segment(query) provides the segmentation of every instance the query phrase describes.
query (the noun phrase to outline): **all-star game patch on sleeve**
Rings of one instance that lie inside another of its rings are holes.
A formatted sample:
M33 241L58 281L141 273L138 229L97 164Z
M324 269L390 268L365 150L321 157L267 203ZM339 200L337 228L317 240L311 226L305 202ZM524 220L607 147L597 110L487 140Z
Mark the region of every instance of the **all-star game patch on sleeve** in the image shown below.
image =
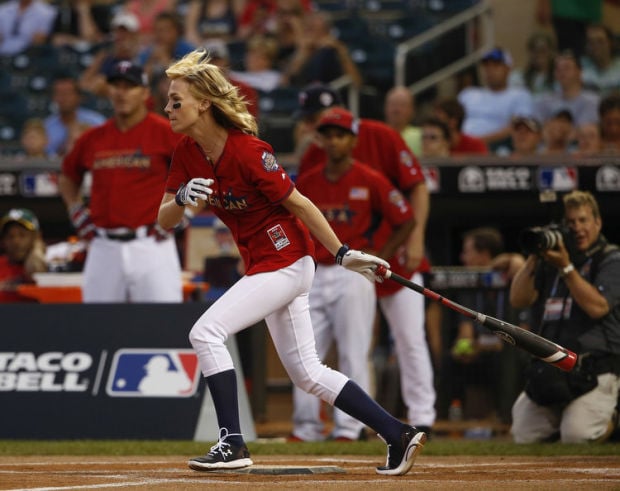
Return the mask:
M250 163L249 168L252 180L262 194L272 203L279 203L286 199L294 189L294 184L287 173L278 162L272 148L263 142L256 140L258 145L254 154L250 158Z

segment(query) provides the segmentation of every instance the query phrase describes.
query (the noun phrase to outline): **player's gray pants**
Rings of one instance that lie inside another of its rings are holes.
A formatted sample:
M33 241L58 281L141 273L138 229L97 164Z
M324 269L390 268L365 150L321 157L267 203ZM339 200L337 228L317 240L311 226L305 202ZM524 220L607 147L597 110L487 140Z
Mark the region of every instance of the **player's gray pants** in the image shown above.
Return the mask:
M365 390L369 392L369 353L376 307L376 298L374 285L361 275L336 265L318 265L310 295L310 313L314 330L318 355L324 361L334 340L336 345L339 370ZM308 441L324 440L324 426L320 416L320 399L297 388L293 388L293 420L294 424L293 435ZM331 436L356 439L365 425L335 407L333 413L334 429Z
M396 293L379 298L379 305L389 325L399 365L402 397L408 411L408 422L412 425L422 425L432 427L435 421L436 413L435 407L436 393L434 387L433 371L424 323L425 314L424 296L412 293L409 289L400 288ZM421 273L416 273L410 278L414 282L423 286L423 279Z
M541 406L535 403L523 391L519 396L512 407L512 415L513 421L511 430L515 443L533 443L542 441L559 431L562 443L585 443L594 441L602 437L608 430L617 401L620 388L620 377L611 373L598 375L598 387L574 400L564 408L556 406Z
M193 326L189 338L198 356L200 368L205 377L234 368L232 359L224 343L228 337L264 319L282 363L294 384L314 394L332 405L348 380L346 376L323 365L317 355L308 304L308 295L314 275L314 262L311 257L305 256L289 266L276 271L245 276L236 283L205 312Z

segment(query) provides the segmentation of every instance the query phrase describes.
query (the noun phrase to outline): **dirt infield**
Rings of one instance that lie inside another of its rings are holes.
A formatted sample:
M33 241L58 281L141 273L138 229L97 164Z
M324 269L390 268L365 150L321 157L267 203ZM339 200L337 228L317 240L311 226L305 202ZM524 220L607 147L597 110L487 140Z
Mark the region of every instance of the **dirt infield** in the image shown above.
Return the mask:
M374 466L382 463L378 457L349 457L253 456L256 467L267 468L271 466L336 466L344 469L344 473L301 475L278 475L244 474L232 471L203 473L194 472L186 467L186 456L172 457L57 457L0 457L0 490L38 490L119 489L146 490L185 490L204 489L208 486L217 486L217 490L272 489L368 490L371 485L375 489L395 490L416 488L451 490L521 490L525 489L546 490L575 490L579 489L620 490L620 460L617 456L605 457L426 457L422 455L411 472L407 476L387 478L374 473Z

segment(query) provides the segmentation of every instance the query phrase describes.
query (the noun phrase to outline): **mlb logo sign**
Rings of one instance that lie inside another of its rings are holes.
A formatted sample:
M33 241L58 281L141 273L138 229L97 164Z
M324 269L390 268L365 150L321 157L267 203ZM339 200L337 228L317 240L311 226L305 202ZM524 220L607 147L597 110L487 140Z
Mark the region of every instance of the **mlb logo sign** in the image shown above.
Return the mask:
M179 398L190 397L195 394L200 380L200 373L196 354L191 349L122 349L115 352L106 389L107 394L112 397L174 397Z

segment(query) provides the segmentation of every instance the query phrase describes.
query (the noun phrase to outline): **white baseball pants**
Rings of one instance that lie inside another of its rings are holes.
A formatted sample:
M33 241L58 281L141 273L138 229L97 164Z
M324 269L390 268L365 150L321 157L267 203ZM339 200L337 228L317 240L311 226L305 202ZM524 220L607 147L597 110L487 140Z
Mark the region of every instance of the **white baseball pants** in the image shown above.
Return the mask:
M323 365L316 352L314 336L309 312L308 295L314 277L314 260L309 256L305 256L289 266L276 271L244 276L228 290L200 317L191 330L189 339L197 354L202 373L206 377L235 368L230 355L224 343L228 337L264 319L282 363L294 384L326 401L332 405L348 380L346 376Z
M434 385L432 364L425 331L424 317L425 309L424 296L401 287L396 293L379 298L379 305L389 325L399 365L402 397L408 411L408 423L414 426L433 426L436 416L435 404L436 396ZM415 273L410 280L423 286L423 276L419 273Z
M158 242L154 237L145 237L123 242L100 237L96 237L90 243L84 268L82 294L84 303L101 303L182 302L183 296L180 263L175 242L172 237Z
M339 370L368 393L370 382L368 359L372 336L373 323L376 311L376 297L374 285L360 274L335 265L318 265L309 298L310 311L319 359L324 361L334 340L336 345ZM325 439L324 426L320 416L320 399L295 387L293 393L293 435L307 441L317 441ZM333 416L334 425L333 438L342 437L356 440L365 424L334 407Z

